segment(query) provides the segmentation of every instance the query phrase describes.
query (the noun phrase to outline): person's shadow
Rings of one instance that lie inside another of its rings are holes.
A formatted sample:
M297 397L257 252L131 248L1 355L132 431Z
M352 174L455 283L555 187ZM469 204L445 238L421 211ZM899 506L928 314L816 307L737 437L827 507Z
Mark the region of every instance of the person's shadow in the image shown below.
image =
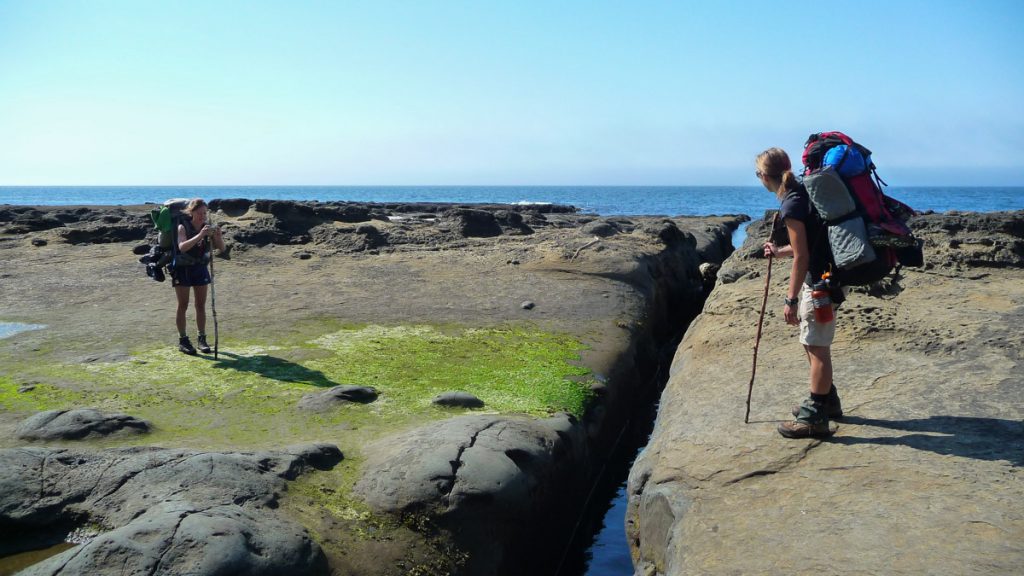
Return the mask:
M1016 467L1024 467L1024 422L1017 420L955 416L931 416L927 418L904 420L887 420L845 416L839 421L843 424L872 426L916 433L895 436L873 437L860 437L843 434L828 438L827 442L846 445L869 444L892 445L902 445L939 454L993 461L1006 460Z
M322 372L310 369L296 363L276 357L263 354L244 356L219 350L217 359L210 358L214 363L213 367L219 369L230 369L245 372L252 372L269 379L287 382L305 383L320 387L330 388L339 385L326 377Z

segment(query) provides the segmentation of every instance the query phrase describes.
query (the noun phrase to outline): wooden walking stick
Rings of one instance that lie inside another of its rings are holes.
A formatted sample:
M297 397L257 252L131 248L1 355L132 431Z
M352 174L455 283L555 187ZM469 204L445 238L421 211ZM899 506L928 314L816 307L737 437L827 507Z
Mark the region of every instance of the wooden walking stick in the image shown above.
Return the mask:
M758 325L753 355L753 361L751 377L748 387L748 393L746 403L745 423L749 423L750 404L753 386L756 372L758 348L761 337L763 324L770 284L773 254L769 251L763 298ZM777 213L773 216L771 226L769 232L769 241L775 228L778 215Z
M215 294L214 258L212 241L211 239L210 262L210 284L211 304L214 326L214 357L216 361L218 358L219 336Z

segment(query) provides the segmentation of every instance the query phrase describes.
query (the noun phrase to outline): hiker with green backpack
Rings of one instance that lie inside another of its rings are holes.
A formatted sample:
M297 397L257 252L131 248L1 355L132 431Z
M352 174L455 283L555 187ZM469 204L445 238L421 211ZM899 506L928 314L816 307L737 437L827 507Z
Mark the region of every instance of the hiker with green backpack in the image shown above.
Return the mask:
M195 296L195 313L198 332L197 344L200 352L210 353L211 349L206 338L206 303L208 288L212 281L209 265L212 258L212 248L216 247L223 255L225 251L225 244L220 230L208 222L208 207L204 200L196 198L189 201L182 211L182 217L178 219L174 255L171 271L172 282L177 298L176 323L179 335L179 351L194 356L197 352L186 334L186 315L189 303L191 290Z

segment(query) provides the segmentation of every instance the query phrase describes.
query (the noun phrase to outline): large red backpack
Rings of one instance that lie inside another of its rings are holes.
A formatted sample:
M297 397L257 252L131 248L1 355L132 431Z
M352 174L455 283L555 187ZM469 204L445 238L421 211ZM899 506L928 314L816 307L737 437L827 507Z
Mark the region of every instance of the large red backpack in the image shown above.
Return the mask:
M897 263L908 266L919 266L924 264L920 241L913 236L905 221L915 213L910 207L884 194L881 187L887 184L878 176L869 150L840 131L812 133L805 143L802 159L805 179L825 171L834 171L841 179L853 200L857 214L864 220L869 242L874 249L876 259L849 269L837 269L833 275L841 284L862 285L877 281L890 272Z

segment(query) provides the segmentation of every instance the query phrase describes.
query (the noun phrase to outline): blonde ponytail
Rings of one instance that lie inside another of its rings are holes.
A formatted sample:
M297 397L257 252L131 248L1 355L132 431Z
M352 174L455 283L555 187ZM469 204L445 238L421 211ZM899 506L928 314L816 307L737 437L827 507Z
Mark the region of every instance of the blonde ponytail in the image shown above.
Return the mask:
M794 189L798 184L796 177L791 168L791 164L788 154L780 148L774 147L766 150L757 156L755 163L759 174L770 184L769 189L773 190L780 199L790 190Z
M781 198L782 197L791 190L795 189L798 185L798 182L794 173L790 170L786 170L783 174L781 180L781 185L776 194Z

